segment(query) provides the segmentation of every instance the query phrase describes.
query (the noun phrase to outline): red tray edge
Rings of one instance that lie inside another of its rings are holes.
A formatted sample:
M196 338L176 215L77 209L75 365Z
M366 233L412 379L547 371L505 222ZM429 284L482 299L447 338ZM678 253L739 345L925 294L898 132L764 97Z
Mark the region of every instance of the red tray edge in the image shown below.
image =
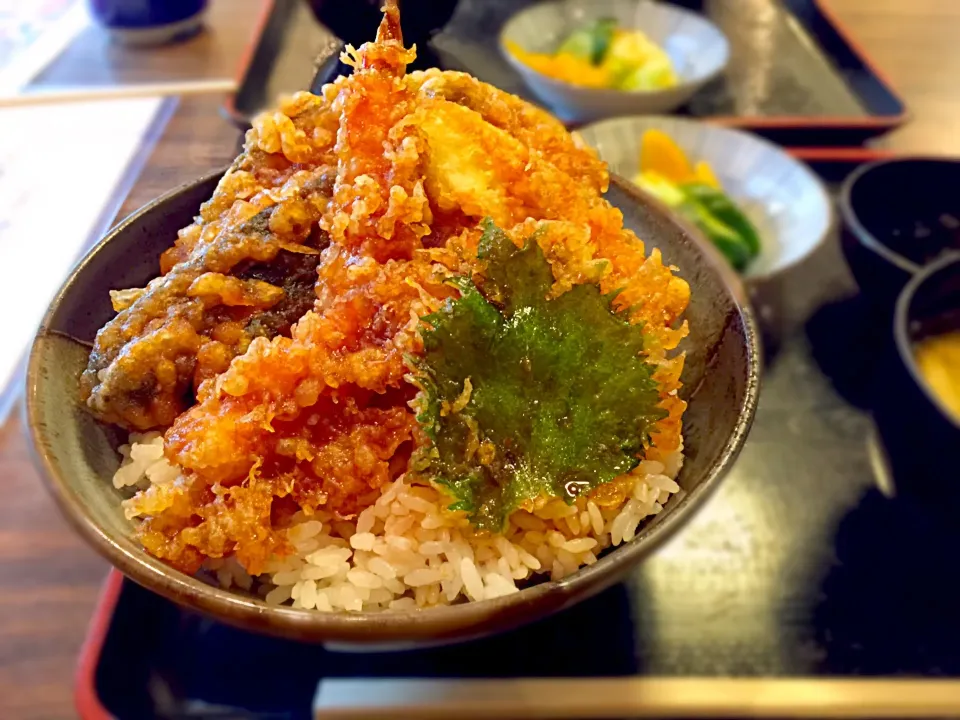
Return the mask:
M710 118L709 122L726 125L754 128L841 129L896 128L909 120L909 113L905 110L896 115L852 119L839 116L819 116L815 117L795 116L776 116L772 117L752 116L721 116ZM858 57L863 64L888 90L905 109L906 104L902 96L895 88L887 74L883 72L844 22L839 18L826 0L811 0Z
M99 664L104 644L122 588L124 577L117 569L111 569L103 585L79 655L77 670L75 675L74 692L75 706L81 720L112 720L113 717L102 704L96 690L96 671Z
M806 162L833 162L866 163L899 157L903 155L891 150L862 147L828 147L799 147L785 148L786 152L793 157Z

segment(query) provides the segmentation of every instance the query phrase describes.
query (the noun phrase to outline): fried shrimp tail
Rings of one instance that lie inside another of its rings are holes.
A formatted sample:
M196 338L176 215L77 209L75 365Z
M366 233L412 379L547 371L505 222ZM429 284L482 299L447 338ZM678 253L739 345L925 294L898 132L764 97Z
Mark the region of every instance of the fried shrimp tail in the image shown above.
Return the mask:
M398 0L386 0L385 4L382 10L384 14L383 18L378 28L375 45L383 46L393 43L403 47L403 40L398 2Z

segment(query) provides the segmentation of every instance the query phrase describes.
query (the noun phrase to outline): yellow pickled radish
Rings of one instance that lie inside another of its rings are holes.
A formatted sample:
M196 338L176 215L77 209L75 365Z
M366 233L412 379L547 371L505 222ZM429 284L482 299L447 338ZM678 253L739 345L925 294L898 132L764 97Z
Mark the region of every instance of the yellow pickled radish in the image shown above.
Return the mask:
M588 62L567 53L549 54L528 52L516 43L512 41L506 41L506 49L522 63L536 71L550 78L585 87L601 88L609 86L609 78L607 72L602 68L593 66Z
M641 139L640 160L640 172L654 172L674 183L687 182L695 178L694 170L682 149L663 131L654 129L646 131Z
M694 172L695 180L718 190L723 190L722 185L708 162L704 161L698 161L694 167Z

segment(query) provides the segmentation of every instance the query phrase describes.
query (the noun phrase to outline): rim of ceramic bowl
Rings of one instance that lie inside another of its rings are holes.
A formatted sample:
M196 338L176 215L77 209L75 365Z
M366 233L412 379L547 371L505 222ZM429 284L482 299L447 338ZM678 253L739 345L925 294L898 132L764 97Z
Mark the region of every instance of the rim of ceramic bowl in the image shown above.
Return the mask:
M856 238L859 244L877 255L895 267L911 275L915 275L923 270L924 266L914 262L893 250L879 240L860 222L859 215L853 203L852 196L857 183L870 173L907 162L915 162L958 165L958 161L947 157L923 156L906 156L880 160L863 165L852 172L843 182L838 197L838 203L844 224Z
M530 72L543 82L556 88L569 89L585 92L603 94L649 96L683 90L695 90L716 78L727 68L730 60L730 43L725 33L714 23L703 15L679 6L669 6L670 11L682 15L695 18L710 26L718 35L723 45L723 60L714 68L702 75L686 79L670 87L651 90L623 90L615 88L600 88L588 87L550 77L533 68L529 67L513 55L506 46L507 35L512 25L525 15L545 6L564 6L564 0L551 0L547 2L536 3L520 10L509 17L498 34L498 45L501 53L510 65L519 72ZM638 5L649 0L636 0Z
M960 251L953 251L925 266L911 278L898 296L894 311L893 327L894 339L898 353L912 380L920 389L928 400L940 413L944 419L960 431L960 420L947 408L945 404L932 390L920 371L917 365L909 328L911 320L910 313L912 303L919 289L938 274L951 268L960 277Z
M215 179L223 170L179 187L150 202L113 228L77 265L52 300L41 323L28 359L25 413L34 462L46 486L67 519L100 554L134 581L173 601L204 612L233 625L307 641L341 641L369 646L461 640L484 634L488 625L504 630L530 620L524 608L538 599L544 608L539 618L564 608L573 596L585 597L587 587L605 588L616 574L617 566L638 561L673 535L712 493L738 456L752 424L758 400L761 355L755 319L736 276L717 261L711 247L685 225L680 227L706 255L726 286L743 327L746 359L746 382L736 422L714 465L708 470L704 479L634 540L610 551L593 564L562 580L541 582L509 595L482 601L411 611L348 613L330 613L267 604L262 600L218 587L180 572L151 556L129 536L116 536L96 522L86 510L83 500L57 469L50 448L50 433L43 423L38 385L43 382L40 345L51 333L50 324L71 288L78 283L95 253L144 215L190 188ZM663 215L663 207L638 193L631 184L616 177L613 182L624 192Z
M688 127L700 127L706 131L729 137L736 137L741 142L753 143L784 157L786 161L800 168L809 178L825 211L827 222L813 243L802 253L788 263L776 269L754 274L746 272L740 277L741 281L751 285L768 281L783 274L801 264L820 248L835 230L838 224L838 216L828 190L822 181L806 162L786 152L784 148L752 132L694 119L660 114L651 115L634 115L613 117L589 123L573 131L578 136L591 129L601 129L605 126L614 126L642 121L675 124ZM647 193L626 179L637 190L646 195Z

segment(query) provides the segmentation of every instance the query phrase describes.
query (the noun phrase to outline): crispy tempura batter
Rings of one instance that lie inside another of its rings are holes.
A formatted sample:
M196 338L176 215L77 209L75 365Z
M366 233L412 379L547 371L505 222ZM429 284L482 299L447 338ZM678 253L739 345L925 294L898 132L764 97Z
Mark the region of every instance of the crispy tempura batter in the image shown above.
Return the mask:
M337 126L336 117L320 99L306 94L284 104L280 112L260 118L259 142L235 162L193 224L181 230L176 244L161 257L161 275L143 289L112 294L118 315L99 331L80 390L89 407L103 420L138 430L167 426L185 409L190 390L226 369L233 357L245 351L253 337L283 333L312 306L318 252L329 243L318 222L332 191L336 165L331 146Z
M464 74L432 72L404 74L413 52L402 47L396 3L390 1L376 41L346 55L356 72L325 87L321 99L304 94L256 123L239 164L255 175L261 167L295 166L308 175L336 163L336 177L330 203L324 189L302 191L296 196L311 207L323 206L318 222L332 241L319 257L316 303L287 337L257 337L223 374L200 385L197 404L179 417L166 435L166 455L185 471L179 482L145 491L126 504L129 516L146 516L139 534L148 551L187 571L195 571L204 558L235 554L250 573L258 573L270 554L285 552L284 521L299 508L308 514L320 506L350 518L376 499L380 485L404 471L419 430L408 404L416 389L404 381L404 355L422 352L417 322L456 291L444 283L451 272L468 273L482 281L483 265L475 259L480 220L489 215L518 241L546 220L538 239L553 267L557 295L579 282L599 282L604 290L624 289L617 300L653 339L651 358L660 364L661 404L671 415L658 424L649 456L678 447L683 403L675 395L683 357L665 359L687 330L678 321L688 301L689 287L662 264L658 251L645 258L643 244L622 226L622 214L600 198L608 179L605 166L544 113ZM628 484L615 481L597 490L598 503L619 501ZM223 189L215 199L217 215L233 213ZM335 141L329 122L319 126L315 117L338 118ZM175 252L186 258L192 250L182 238ZM234 205L250 202L234 192ZM290 111L308 105L312 113Z

